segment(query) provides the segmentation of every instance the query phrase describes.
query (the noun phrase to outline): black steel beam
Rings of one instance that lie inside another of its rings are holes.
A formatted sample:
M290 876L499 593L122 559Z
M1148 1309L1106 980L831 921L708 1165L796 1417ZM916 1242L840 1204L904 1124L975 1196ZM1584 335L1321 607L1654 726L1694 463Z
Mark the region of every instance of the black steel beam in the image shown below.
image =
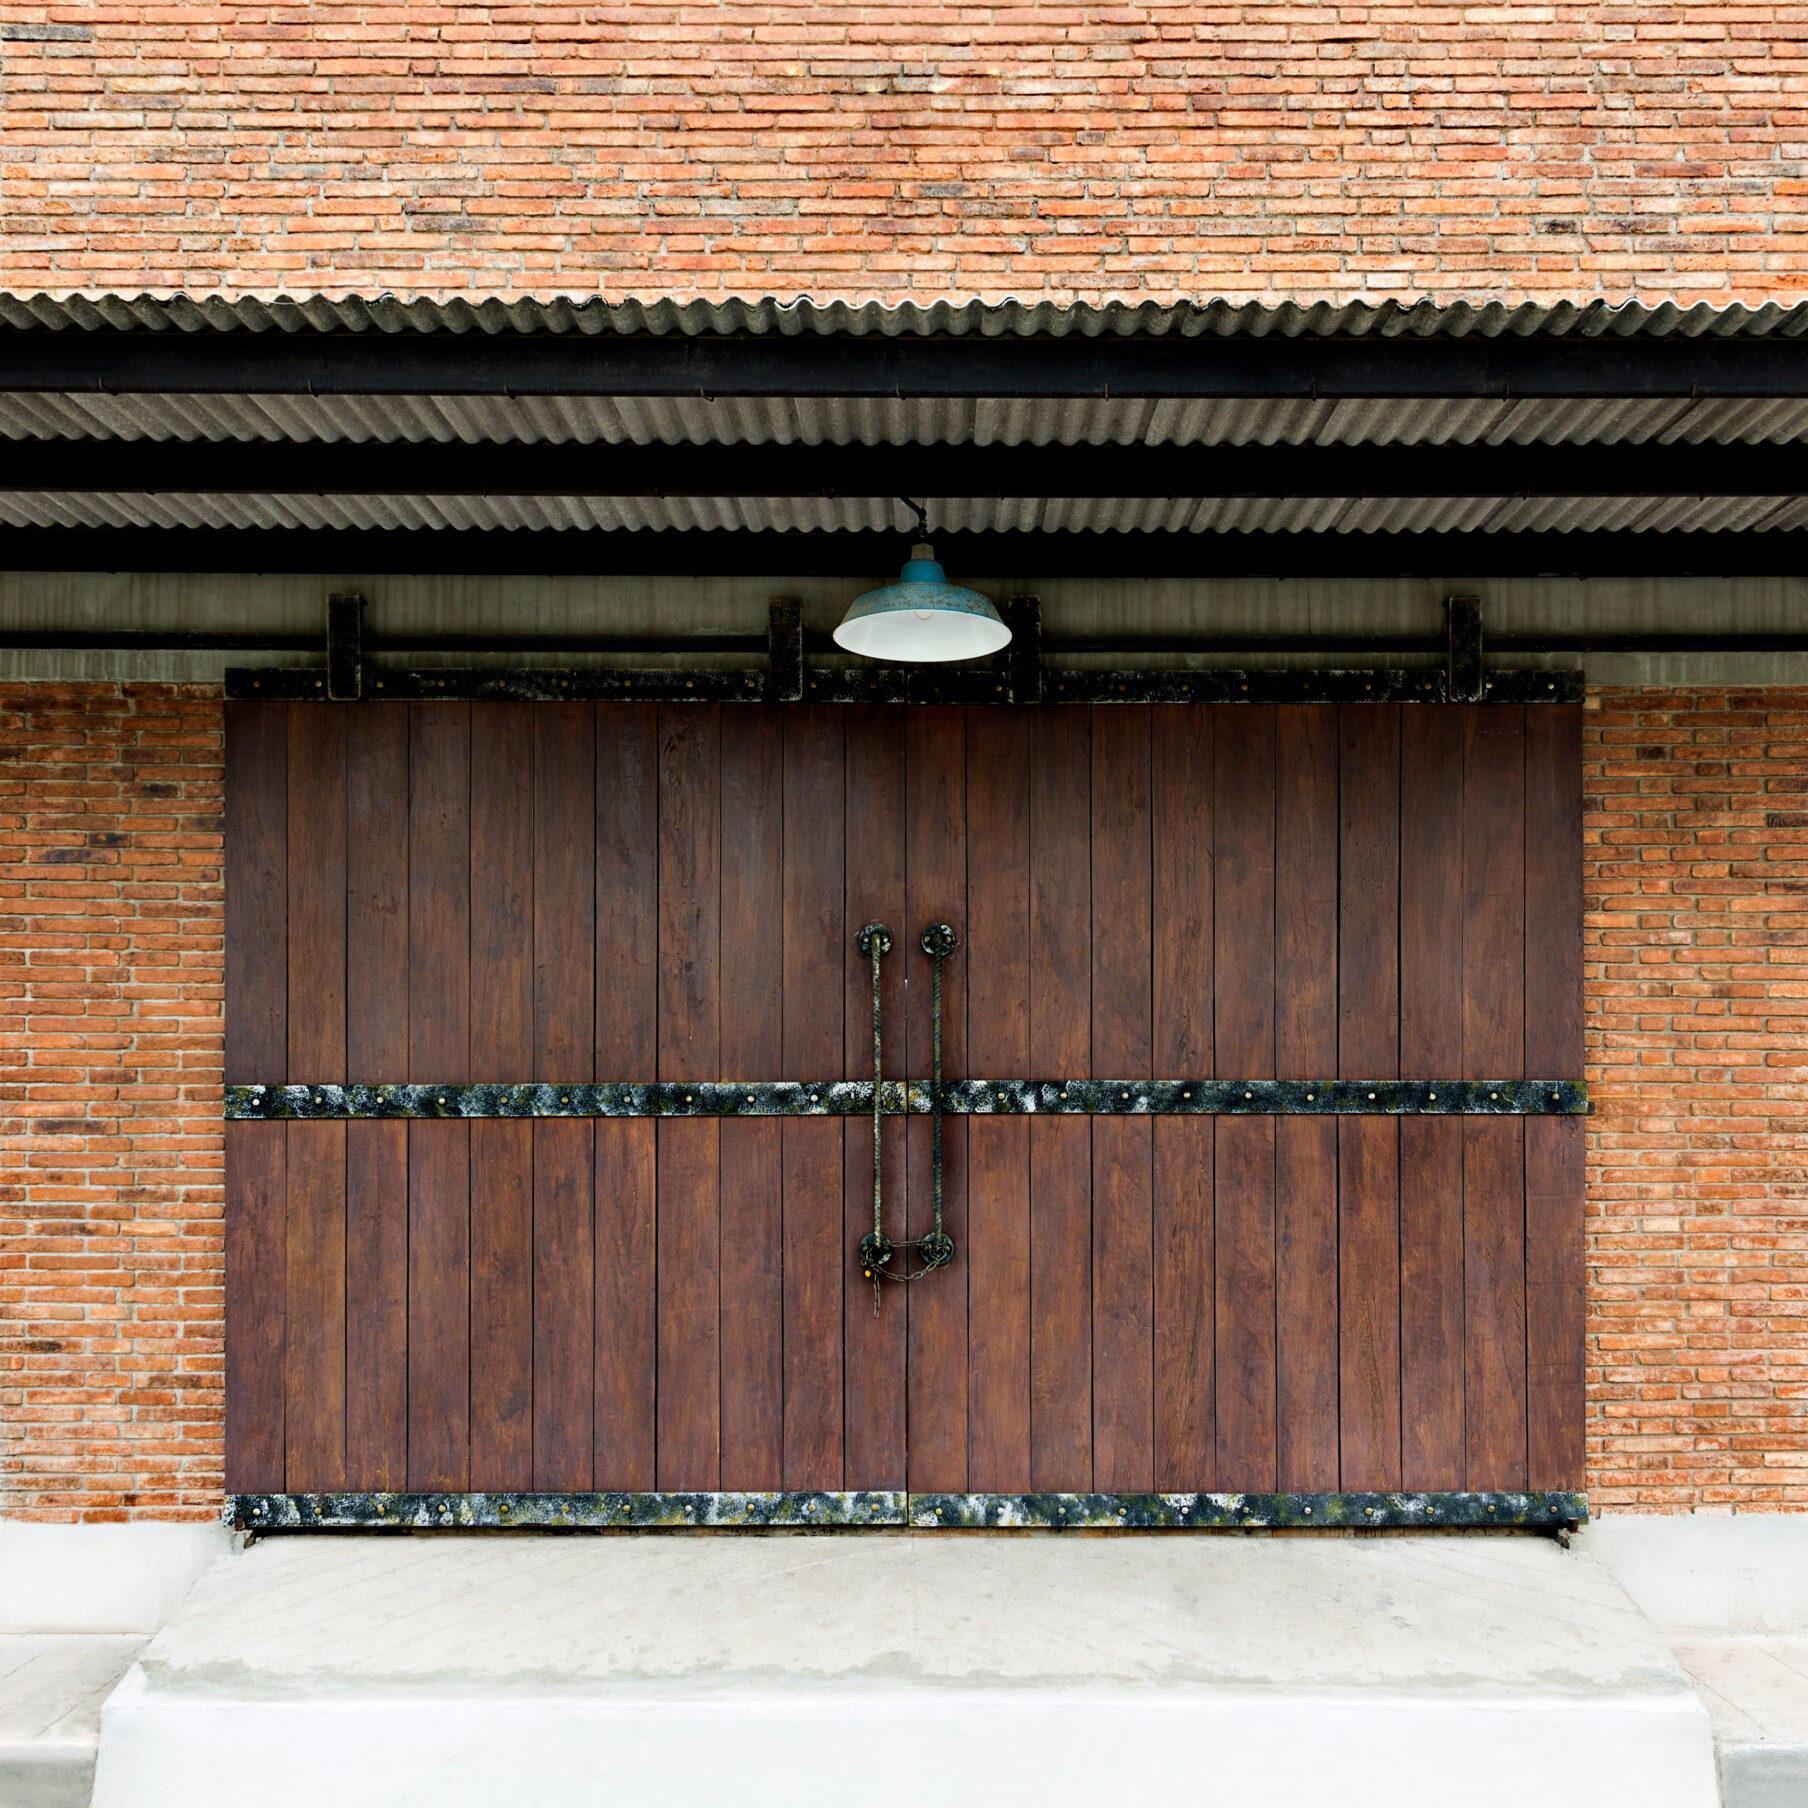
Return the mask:
M1768 445L1692 446L1169 446L744 446L230 443L160 444L84 439L0 442L0 491L170 495L397 496L551 498L888 498L905 494L984 498L1412 498L1784 496L1802 493L1808 465L1790 449Z
M1527 397L1808 396L1808 341L1798 339L1477 337L992 337L569 335L254 333L0 330L0 389L24 392L727 396Z
M315 530L58 528L0 529L0 570L295 573L371 576L390 574L833 577L854 582L897 569L901 540L891 533ZM1801 576L1808 573L1808 529L1759 533L1154 533L937 534L938 557L965 582L1098 576L1220 578L1277 577L1425 577L1443 580L1514 576Z

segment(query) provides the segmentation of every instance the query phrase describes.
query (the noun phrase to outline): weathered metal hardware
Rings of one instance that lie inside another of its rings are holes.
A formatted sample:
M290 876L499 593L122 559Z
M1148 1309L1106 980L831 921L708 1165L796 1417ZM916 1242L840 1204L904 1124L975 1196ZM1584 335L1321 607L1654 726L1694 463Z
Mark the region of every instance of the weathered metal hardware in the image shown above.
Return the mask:
M1453 596L1446 600L1447 632L1446 680L1449 699L1454 702L1481 702L1485 692L1482 603L1479 598Z
M883 924L869 923L858 933L857 946L870 958L872 975L872 1032L873 1066L872 1103L873 1155L872 1186L873 1214L872 1230L860 1240L859 1253L863 1277L873 1284L875 1315L880 1311L882 1279L895 1252L883 1226L883 1150L882 1145L883 1093L881 960L893 947L890 932Z
M936 1104L956 1115L1128 1116L1567 1116L1588 1113L1586 1083L1559 1079L1440 1080L1176 1079L1145 1081L1107 1079L1080 1080L985 1079L880 1082L877 1104L884 1115L930 1114ZM847 1117L874 1110L875 1086L866 1080L743 1082L380 1084L229 1084L224 1092L224 1115L235 1120L682 1117Z
M329 597L327 605L326 650L326 690L330 701L358 701L363 694L364 658L362 642L365 599L357 594L337 594Z
M925 1265L925 1272L951 1263L955 1249L944 1225L944 1176L943 1123L945 1092L943 1081L943 964L956 945L955 931L948 923L938 922L927 926L921 935L921 946L932 962L932 1053L933 1073L931 1095L932 1133L933 1228L917 1245L919 1257Z
M1564 1531L1588 1520L1587 1498L1576 1491L1368 1493L1353 1492L1112 1494L1108 1493L967 1494L860 1491L743 1493L290 1493L229 1495L222 1516L231 1528L259 1533L323 1529L416 1530L492 1528L649 1529L698 1527L910 1527L948 1530L1002 1528L1205 1531L1477 1528Z

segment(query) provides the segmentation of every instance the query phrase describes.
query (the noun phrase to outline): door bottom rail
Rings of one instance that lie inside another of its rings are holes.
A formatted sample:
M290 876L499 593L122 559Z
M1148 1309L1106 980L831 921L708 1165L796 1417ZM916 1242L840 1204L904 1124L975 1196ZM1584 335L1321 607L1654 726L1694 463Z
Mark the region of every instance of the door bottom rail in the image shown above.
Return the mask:
M1230 1531L1284 1530L1489 1529L1571 1530L1588 1520L1586 1496L1578 1491L1182 1493L945 1493L880 1491L702 1492L362 1492L235 1494L227 1496L222 1519L230 1529L257 1534L306 1531L810 1529Z
M1226 1115L1573 1116L1589 1112L1586 1084L1577 1080L1523 1078L1464 1080L1259 1079L1085 1080L947 1080L939 1090L943 1110L955 1115L1060 1116ZM225 1087L224 1114L228 1120L838 1117L864 1116L873 1110L874 1085L869 1079L832 1081L401 1084L235 1084ZM924 1081L883 1081L879 1088L879 1110L888 1116L929 1114L938 1090Z

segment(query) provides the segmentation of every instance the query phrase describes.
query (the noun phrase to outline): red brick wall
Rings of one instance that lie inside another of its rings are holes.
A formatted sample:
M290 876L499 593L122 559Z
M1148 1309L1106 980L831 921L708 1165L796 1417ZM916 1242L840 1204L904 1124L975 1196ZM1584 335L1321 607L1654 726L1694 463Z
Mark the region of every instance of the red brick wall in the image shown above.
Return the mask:
M1808 935L1808 691L1607 691L1586 721L1588 1054L1596 1114L1590 1129L1589 1487L1597 1506L1808 1508Z
M0 284L13 288L745 293L1352 297L1384 294L1797 298L1808 275L1808 4L1366 2L1362 4L856 5L810 0L463 5L348 0L0 0Z
M0 1512L51 1517L210 1516L220 1491L220 731L218 703L205 687L0 686ZM1586 719L1589 1065L1597 1112L1590 1129L1589 1487L1596 1506L1808 1506L1808 738L1808 691L1599 692Z
M0 687L0 1513L51 1518L208 1517L217 1514L221 1482L221 720L216 694L204 687L33 684Z

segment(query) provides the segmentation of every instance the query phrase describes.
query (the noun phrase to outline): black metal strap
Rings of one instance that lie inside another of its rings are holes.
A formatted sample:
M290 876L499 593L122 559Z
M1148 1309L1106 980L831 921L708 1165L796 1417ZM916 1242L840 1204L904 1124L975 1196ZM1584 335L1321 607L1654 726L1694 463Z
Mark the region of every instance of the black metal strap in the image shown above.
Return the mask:
M998 1080L970 1079L935 1085L920 1081L882 1081L878 1109L883 1115L930 1114L936 1104L956 1115L1127 1116L1576 1116L1589 1111L1586 1084L1577 1080L1530 1079L1498 1080ZM871 1080L830 1081L405 1084L232 1084L225 1088L225 1116L231 1120L746 1117L840 1117L866 1115L875 1107Z

